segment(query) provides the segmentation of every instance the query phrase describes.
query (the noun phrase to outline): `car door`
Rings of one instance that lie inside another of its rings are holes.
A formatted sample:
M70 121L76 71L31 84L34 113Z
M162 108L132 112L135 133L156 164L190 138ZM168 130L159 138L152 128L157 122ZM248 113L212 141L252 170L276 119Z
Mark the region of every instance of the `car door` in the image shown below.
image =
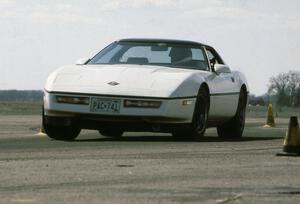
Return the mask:
M217 74L214 69L215 65L219 64L221 65L225 65L225 63L214 49L210 47L206 47L207 56L210 63L211 71L212 74L211 77L212 84L210 92L210 109L209 116L212 118L229 118L235 115L237 106L239 94L237 80L232 72L226 73L221 73Z

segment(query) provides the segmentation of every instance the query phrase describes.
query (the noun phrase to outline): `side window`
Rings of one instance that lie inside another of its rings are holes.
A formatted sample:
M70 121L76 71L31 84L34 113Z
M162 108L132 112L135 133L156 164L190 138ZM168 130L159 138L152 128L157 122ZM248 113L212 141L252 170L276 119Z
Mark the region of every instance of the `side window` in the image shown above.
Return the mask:
M205 61L205 60L202 50L197 48L198 49L194 48L191 48L192 56L192 60L198 60Z
M204 70L209 70L209 69L205 55L205 53L204 49L195 48L191 48L192 58L192 62L195 67L199 67L199 69Z
M223 64L223 62L215 51L210 49L206 49L207 51L208 58L211 66L212 67L216 64Z

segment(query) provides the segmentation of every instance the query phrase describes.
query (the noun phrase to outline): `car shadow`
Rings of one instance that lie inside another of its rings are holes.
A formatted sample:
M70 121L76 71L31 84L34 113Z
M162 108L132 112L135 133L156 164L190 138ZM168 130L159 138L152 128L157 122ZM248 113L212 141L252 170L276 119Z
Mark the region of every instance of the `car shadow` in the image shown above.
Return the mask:
M223 139L223 138L207 136L195 139L177 138L175 138L171 136L122 136L124 137L117 138L103 137L99 138L85 139L78 139L71 141L74 142L106 142L110 141L127 142L240 142L255 141L270 140L281 139L283 138L277 137L253 137L255 136L247 137L247 136L237 139Z

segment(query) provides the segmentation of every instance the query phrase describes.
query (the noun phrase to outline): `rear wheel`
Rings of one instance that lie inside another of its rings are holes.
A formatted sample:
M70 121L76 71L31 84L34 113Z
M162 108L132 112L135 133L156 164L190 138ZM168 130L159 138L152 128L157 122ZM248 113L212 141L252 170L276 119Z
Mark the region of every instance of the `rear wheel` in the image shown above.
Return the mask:
M226 139L237 139L242 137L243 132L245 124L246 101L246 95L245 91L241 90L239 97L239 99L237 111L235 115L232 119L225 123L217 127L217 130L219 137Z
M99 132L101 135L109 137L117 138L122 136L124 132L124 131L120 129L108 128L102 128L104 129L100 129Z
M177 130L173 132L172 133L173 136L180 139L195 139L203 136L205 132L206 128L208 113L208 98L209 96L207 90L203 87L202 86L199 90L193 115L193 119L192 123L189 128L184 128L180 130Z

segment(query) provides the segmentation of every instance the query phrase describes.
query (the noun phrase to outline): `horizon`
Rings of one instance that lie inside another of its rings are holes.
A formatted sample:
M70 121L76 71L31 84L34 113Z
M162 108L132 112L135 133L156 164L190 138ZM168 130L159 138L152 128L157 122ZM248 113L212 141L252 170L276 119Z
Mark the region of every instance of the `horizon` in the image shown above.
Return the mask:
M75 64L76 60L82 57L91 57L111 42L123 38L168 38L195 41L211 45L216 49L231 69L243 72L247 78L250 89L250 93L258 96L266 93L270 77L291 70L299 70L297 59L300 52L300 2L296 0L290 0L288 5L284 0L212 0L208 2L203 0L168 0L164 1L154 0L104 0L100 1L92 0L87 3L83 0L69 0L63 1L55 0L46 2L42 1L29 0L25 2L20 0L1 0L0 5L0 18L2 38L0 38L0 90L42 90L48 75L56 69L66 64Z
M17 91L21 92L23 91L27 92L26 91L30 92L28 91L39 91L44 92L44 89L0 89L0 94L1 92L10 91ZM256 97L263 97L267 95L268 94L267 92L259 95L255 94L250 92L249 95L250 97L250 95L254 95Z

